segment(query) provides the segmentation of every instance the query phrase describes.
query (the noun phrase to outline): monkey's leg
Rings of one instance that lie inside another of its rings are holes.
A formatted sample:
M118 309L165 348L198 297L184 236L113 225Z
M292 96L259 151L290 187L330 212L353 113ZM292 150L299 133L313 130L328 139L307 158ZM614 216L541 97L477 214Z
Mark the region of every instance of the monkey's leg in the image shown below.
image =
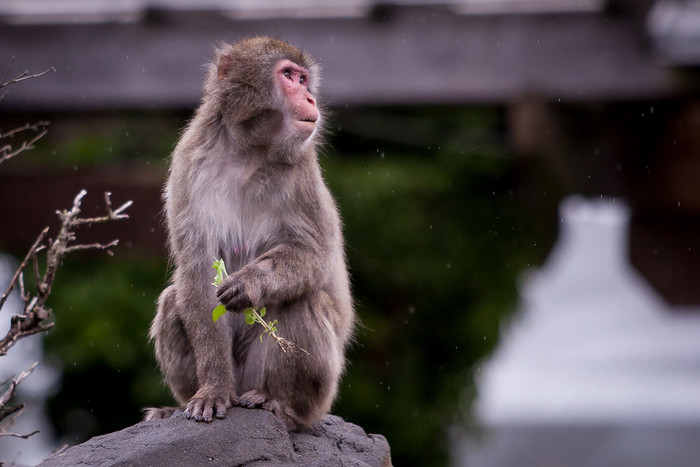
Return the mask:
M195 364L192 350L178 315L175 297L175 288L171 285L163 291L158 301L158 309L150 330L150 337L154 341L156 359L166 382L177 401L182 405L196 393L197 387ZM144 420L168 418L177 410L184 407L163 407L144 409Z
M324 300L318 299L299 302L277 313L273 312L271 319L279 316L279 334L308 352L308 354L298 348L284 352L273 339L267 339L262 383L260 387L246 392L236 399L233 404L244 407L260 407L271 411L282 420L290 431L310 429L329 410L337 391L338 381L343 368L343 354L342 345L336 337L331 324L325 313L334 311L329 299ZM318 306L320 302L325 302L326 307Z

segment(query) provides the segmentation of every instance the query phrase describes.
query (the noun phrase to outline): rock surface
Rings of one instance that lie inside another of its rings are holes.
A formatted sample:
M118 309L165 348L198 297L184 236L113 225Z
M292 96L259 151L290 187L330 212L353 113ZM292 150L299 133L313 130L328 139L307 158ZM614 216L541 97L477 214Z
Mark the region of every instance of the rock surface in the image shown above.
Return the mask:
M238 408L231 408L225 420L217 420L212 423L197 423L178 415L169 419L143 422L114 433L95 437L84 443L48 457L40 466L153 466L196 465L219 466L255 466L382 467L391 466L390 448L383 435L367 434L363 429L336 416L326 415L313 433L288 433L282 423L268 411Z

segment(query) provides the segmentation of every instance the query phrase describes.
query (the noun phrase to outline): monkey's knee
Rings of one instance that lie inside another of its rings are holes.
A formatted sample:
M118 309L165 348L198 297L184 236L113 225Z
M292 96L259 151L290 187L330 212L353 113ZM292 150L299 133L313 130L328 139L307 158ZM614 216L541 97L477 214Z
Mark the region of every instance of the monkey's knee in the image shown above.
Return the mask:
M156 314L151 324L149 331L149 338L157 344L163 334L167 332L166 329L172 326L171 320L174 319L176 302L176 291L174 285L171 285L162 291L158 299L157 304L157 309Z
M186 343L186 337L176 309L176 294L174 286L172 284L162 292L158 300L157 311L150 328L149 335L155 346L156 358L160 364L167 361L169 356L173 351L178 352L180 347Z
M337 359L329 356L335 352L327 348L322 349L312 348L308 355L304 354L295 356L296 361L290 364L287 357L282 357L277 365L273 364L267 366L271 371L265 374L264 390L269 396L270 400L276 403L269 408L285 423L290 431L304 431L313 428L321 417L330 411L332 403L335 398L342 368ZM320 351L326 352L325 357Z

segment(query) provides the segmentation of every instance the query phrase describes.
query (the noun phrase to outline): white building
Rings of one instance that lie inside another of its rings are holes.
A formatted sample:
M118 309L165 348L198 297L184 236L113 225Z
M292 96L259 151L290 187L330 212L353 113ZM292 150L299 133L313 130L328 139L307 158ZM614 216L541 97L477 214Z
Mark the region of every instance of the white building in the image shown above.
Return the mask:
M544 266L524 279L521 290L522 306L507 328L495 353L482 367L477 383L479 395L474 410L484 431L460 445L455 456L457 464L473 467L525 465L530 466L668 466L700 465L697 439L700 434L700 314L672 308L661 299L630 265L627 259L629 211L622 203L606 199L590 201L575 197L562 202L560 236Z

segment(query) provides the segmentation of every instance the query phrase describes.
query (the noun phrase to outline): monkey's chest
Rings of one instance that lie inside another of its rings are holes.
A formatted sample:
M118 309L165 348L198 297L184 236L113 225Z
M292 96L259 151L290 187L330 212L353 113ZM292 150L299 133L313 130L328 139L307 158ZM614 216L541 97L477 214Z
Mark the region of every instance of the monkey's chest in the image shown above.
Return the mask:
M261 253L275 238L279 238L279 233L282 229L283 218L280 214L279 197L257 191L259 185L250 183L255 173L249 167L230 164L217 168L211 167L207 177L206 203L201 204L202 225L210 232L210 240L217 252L231 263L247 262Z
M253 202L238 194L231 194L228 196L219 198L214 204L218 207L209 214L211 224L215 225L216 238L213 239L220 254L228 260L226 264L245 264L257 256L277 237L281 228L278 216L273 208L260 203Z

